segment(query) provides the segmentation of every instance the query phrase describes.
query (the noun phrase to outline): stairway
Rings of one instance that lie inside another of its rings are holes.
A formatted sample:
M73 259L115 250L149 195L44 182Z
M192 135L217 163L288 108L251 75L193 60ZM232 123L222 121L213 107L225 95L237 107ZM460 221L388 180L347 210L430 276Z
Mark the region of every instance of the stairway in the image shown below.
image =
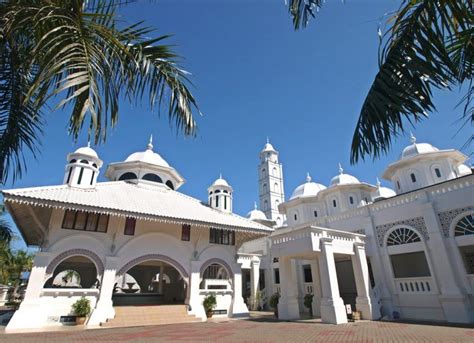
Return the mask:
M106 322L101 324L102 327L125 327L138 326L155 325L181 323L200 322L201 320L193 315L188 315L187 310L185 305L155 305L153 306L120 306L114 307L116 315L114 319L111 319Z

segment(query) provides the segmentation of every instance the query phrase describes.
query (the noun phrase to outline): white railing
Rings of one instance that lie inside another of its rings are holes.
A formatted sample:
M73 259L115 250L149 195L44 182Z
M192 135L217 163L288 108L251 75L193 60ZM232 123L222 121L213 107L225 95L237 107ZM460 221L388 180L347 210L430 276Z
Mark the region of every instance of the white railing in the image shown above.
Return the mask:
M217 290L221 291L230 290L232 288L230 283L229 280L223 279L205 279L204 282L204 289L207 290L213 290L211 291Z
M41 292L41 296L46 297L85 297L92 296L99 297L100 289L92 289L72 288L44 288Z
M423 277L421 278L403 278L395 279L396 290L398 294L402 295L403 294L432 294L436 293L436 287L431 277Z

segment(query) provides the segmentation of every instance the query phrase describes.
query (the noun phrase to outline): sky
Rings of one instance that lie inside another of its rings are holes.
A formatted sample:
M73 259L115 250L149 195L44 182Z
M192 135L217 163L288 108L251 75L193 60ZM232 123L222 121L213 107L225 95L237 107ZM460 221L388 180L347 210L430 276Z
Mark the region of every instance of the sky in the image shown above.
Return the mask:
M104 162L99 180L105 181L105 167L108 163L122 161L131 153L145 149L151 133L155 150L187 180L180 191L202 200L207 200L207 188L221 173L234 189L234 212L244 215L253 208L254 201L258 201L257 174L258 156L268 137L280 154L280 160L283 164L286 199L290 197L293 189L305 181L307 171L311 174L313 181L328 185L331 178L338 173L338 162L349 173L366 182L374 184L388 164L396 160L404 147L410 143L407 135L394 140L392 151L378 160L350 165L349 155L352 136L362 103L377 71L378 27L386 21L384 15L398 8L401 0L328 0L307 29L294 32L284 0L158 0L153 2L143 1L120 9L120 19L129 24L144 20L146 25L157 28L150 36L173 34L167 41L182 58L182 66L191 73L192 89L203 115L196 118L199 130L196 138L185 137L169 124L164 112L160 117L146 106L131 105L122 101L118 125L109 131L106 143L93 147ZM56 111L48 114L39 157L35 160L27 154L28 170L23 178L4 188L16 188L58 184L62 183L67 154L88 143L84 132L76 143L67 133L68 111ZM471 133L469 127L457 135L461 110L455 107L462 95L459 91L435 93L436 112L430 114L430 118L412 129L419 142L428 142L439 148L460 148ZM24 248L24 242L16 241L15 248ZM387 181L382 180L382 185L391 186Z

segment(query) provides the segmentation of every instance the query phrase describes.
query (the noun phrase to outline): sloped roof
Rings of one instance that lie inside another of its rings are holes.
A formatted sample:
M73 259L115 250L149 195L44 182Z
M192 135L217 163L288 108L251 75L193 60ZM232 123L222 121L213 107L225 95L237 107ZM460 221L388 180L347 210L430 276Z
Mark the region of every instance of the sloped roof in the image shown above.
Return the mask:
M145 181L113 181L98 183L94 189L83 189L71 187L67 185L48 186L8 190L3 191L6 203L22 203L37 206L89 211L113 215L134 217L139 219L177 223L188 223L193 225L220 228L241 231L261 232L263 234L274 230L235 214L224 213L211 208L206 204L198 200L168 188L160 184L151 184Z

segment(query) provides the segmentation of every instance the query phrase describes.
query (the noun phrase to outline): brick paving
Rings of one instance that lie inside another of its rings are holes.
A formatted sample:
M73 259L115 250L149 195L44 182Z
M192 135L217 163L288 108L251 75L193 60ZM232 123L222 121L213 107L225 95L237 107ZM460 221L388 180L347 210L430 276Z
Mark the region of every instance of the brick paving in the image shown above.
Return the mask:
M257 319L255 320L233 320L212 322L177 324L126 328L75 330L66 330L51 332L11 334L0 333L0 342L5 343L106 342L131 342L135 343L148 342L294 342L322 342L326 343L339 342L381 343L388 342L474 342L474 329L468 328L386 322L375 322L363 321L336 326L310 321L285 322Z

